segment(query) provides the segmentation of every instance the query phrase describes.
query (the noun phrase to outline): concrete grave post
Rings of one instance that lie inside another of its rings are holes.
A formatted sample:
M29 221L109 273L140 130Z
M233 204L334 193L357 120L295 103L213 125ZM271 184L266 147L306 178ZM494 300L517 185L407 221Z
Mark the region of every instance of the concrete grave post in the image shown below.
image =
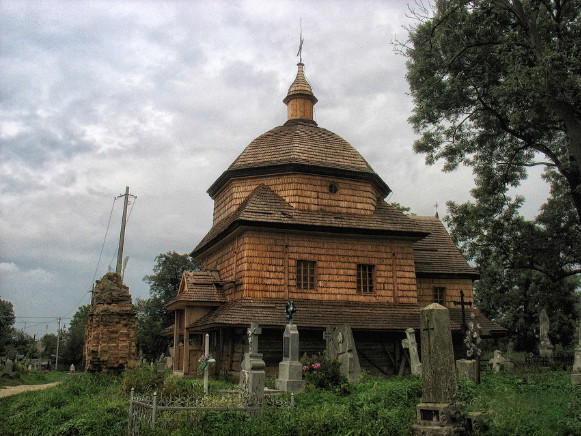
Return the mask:
M404 349L408 349L410 357L410 362L411 372L413 376L421 377L422 371L421 363L419 357L416 339L415 334L415 330L412 328L407 328L405 331L406 335L406 339L402 339L402 346Z
M7 359L5 365L5 370L8 375L10 375L13 373L14 363L11 359Z
M540 338L539 353L540 357L544 357L550 359L553 357L554 347L551 342L548 336L550 321L545 309L542 309L539 315L539 340Z
M448 309L436 303L433 303L420 310L420 315L422 358L422 402L417 407L417 423L412 430L412 434L417 436L442 435L452 435L454 431L451 420L451 415L454 409L453 404L457 390L457 383L449 313Z
M456 365L458 380L471 381L476 383L480 383L480 363L481 349L480 326L476 319L476 315L473 311L471 314L471 320L467 323L464 335L464 343L468 359L460 359L456 361Z
M265 363L262 358L262 354L258 352L258 341L259 335L263 332L257 323L253 322L247 332L249 346L241 365L240 386L242 393L252 396L252 402L261 403L264 397L265 377Z
M166 363L164 354L162 353L159 358L156 364L156 372L158 377L163 377L165 373L166 367Z
M361 374L361 369L351 327L347 325L333 327L328 327L324 336L327 343L327 354L329 358L338 360L341 364L340 371L352 382L358 380Z
M491 369L495 372L500 372L501 369L504 369L504 366L506 361L504 357L502 356L502 352L499 350L495 350L494 353L493 357L489 362L491 366Z
M581 385L581 320L577 329L578 341L577 346L575 347L574 364L573 362L572 374L571 376L573 384L577 385Z
M283 336L283 359L279 365L279 372L276 384L277 389L289 392L296 392L303 389L305 383L302 378L303 374L302 365L299 361L299 333L296 325L289 323L286 327Z

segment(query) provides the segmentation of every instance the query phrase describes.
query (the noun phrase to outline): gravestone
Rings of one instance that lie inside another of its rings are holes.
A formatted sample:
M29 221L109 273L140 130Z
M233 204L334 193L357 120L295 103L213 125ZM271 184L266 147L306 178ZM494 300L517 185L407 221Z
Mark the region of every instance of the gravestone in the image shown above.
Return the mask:
M166 360L164 354L162 353L159 358L156 364L156 370L157 376L163 378L165 374L166 368Z
M5 364L5 371L7 375L12 375L14 367L14 364L12 360L8 358Z
M341 363L340 370L347 378L351 382L357 381L361 374L361 369L355 344L355 341L352 332L351 327L347 325L333 327L327 327L324 336L326 340L326 350L329 358L336 359Z
M241 393L246 396L246 401L250 403L261 403L264 397L265 377L265 363L262 358L262 354L258 352L258 345L259 335L263 332L258 324L253 322L247 332L249 346L248 351L244 354L244 358L241 365L240 384Z
M69 372L70 374L74 374L76 372L76 368L75 368L74 364L71 364L69 368Z
M553 356L554 346L552 345L548 336L550 321L545 309L542 309L539 316L539 337L540 341L539 350L539 356L551 359Z
M402 340L402 346L404 349L408 349L410 357L410 362L411 372L413 376L421 377L422 371L421 363L419 358L417 344L415 334L415 330L412 328L408 328L405 330L406 338Z
M571 378L574 385L581 385L581 320L577 329L578 341L576 348L575 346L575 352Z
M457 389L457 383L450 322L448 309L435 302L420 310L420 314L422 362L422 402L417 407L417 424L412 427L412 434L417 436L444 435L454 435L451 416L456 410L453 404Z
M513 341L509 341L507 345L507 350L504 365L504 369L510 371L514 369L515 365L513 361L512 360L512 356L514 352L514 345Z
M502 369L504 369L504 366L506 361L504 357L502 356L502 352L499 350L495 350L494 353L493 357L489 362L493 371L498 373Z
M276 388L283 391L292 392L297 392L303 389L305 384L304 380L302 379L303 373L302 365L299 361L299 334L297 326L290 322L286 327L283 336L283 359L280 363L278 377L276 381Z
M465 348L468 359L461 359L456 361L456 365L458 380L480 383L480 365L481 347L480 326L476 319L476 315L473 311L470 316L471 318L467 324L464 339Z

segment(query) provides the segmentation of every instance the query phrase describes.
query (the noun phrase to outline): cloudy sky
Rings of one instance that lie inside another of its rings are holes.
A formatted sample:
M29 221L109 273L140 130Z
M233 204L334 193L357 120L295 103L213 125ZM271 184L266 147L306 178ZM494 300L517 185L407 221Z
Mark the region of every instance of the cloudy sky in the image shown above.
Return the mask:
M445 214L445 201L468 201L473 179L468 168L447 174L424 164L424 157L412 153L414 134L407 121L413 107L405 79L405 59L393 52L392 40L406 38L407 8L406 1L91 1L0 1L0 298L13 302L18 327L37 335L56 331L56 317L71 317L80 305L89 303L92 283L114 265L123 203L112 200L128 186L137 199L133 202L126 235L125 255L130 256L125 278L134 298L148 298L148 285L141 279L152 271L155 255L172 250L182 253L190 252L210 228L213 203L205 191L255 137L286 121L286 108L282 102L295 75L301 19L304 39L303 59L309 80L319 101L316 107L316 122L350 142L394 191L389 199L410 207L418 215L432 215L438 202L440 215ZM546 195L545 188L533 183L522 187L539 203ZM99 258L111 212L111 222L100 262ZM528 206L532 212L537 204L533 200Z

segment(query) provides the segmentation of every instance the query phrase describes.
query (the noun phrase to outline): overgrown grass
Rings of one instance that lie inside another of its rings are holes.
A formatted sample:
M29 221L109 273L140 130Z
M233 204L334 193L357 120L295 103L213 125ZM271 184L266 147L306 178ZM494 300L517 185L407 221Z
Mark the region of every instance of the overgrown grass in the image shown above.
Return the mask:
M351 386L349 392L317 390L296 394L296 408L265 407L262 415L254 420L242 413L226 412L209 412L196 414L188 412L160 414L157 421L164 426L150 434L161 435L273 435L407 435L415 421L415 410L421 396L421 382L413 377L372 379ZM156 378L152 369L143 368L127 372L123 378L91 374L78 374L70 377L57 387L44 391L26 393L0 400L0 435L120 435L126 433L127 425L128 395L126 391L132 383L136 390L151 391L151 380ZM530 373L525 375L495 374L486 372L481 385L461 383L459 396L468 411L484 412L482 423L482 435L558 435L581 434L580 388L572 386L569 372ZM201 396L202 379L177 379L166 375L165 382L155 381L155 388L160 392ZM211 391L232 386L219 381L211 381Z
M63 380L70 376L66 373L57 371L44 372L46 371L33 371L31 372L26 372L18 373L18 376L12 377L6 377L2 374L0 377L0 389L7 386L30 385L34 385L45 384Z
M127 428L127 401L120 388L119 378L95 374L76 374L67 378L60 385L45 390L25 393L0 399L0 434L6 435L120 435L125 433Z

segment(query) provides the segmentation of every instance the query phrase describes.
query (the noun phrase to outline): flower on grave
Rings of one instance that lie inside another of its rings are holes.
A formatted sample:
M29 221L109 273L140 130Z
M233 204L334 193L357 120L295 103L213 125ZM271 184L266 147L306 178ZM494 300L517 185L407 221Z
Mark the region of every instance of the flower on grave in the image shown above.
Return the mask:
M206 368L211 364L215 363L215 359L213 359L210 355L206 356L207 355L202 355L198 360L198 373L203 373Z
M303 366L303 371L308 371L309 369L309 367L307 366Z

